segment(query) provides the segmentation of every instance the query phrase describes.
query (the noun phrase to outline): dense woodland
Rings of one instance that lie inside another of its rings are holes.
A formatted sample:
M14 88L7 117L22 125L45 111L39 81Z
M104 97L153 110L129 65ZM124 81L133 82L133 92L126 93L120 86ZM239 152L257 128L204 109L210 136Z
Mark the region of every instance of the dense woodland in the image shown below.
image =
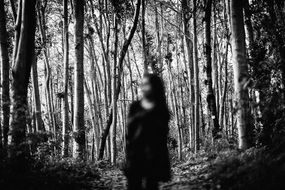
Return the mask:
M160 185L162 189L277 189L284 184L285 168L285 1L279 0L68 0L0 0L0 61L1 65L0 166L0 187L30 189L124 189L125 185L123 174L120 170L125 158L125 135L128 111L130 103L140 98L140 84L144 73L155 73L162 77L165 83L167 102L171 112L170 131L168 139L168 146L172 162L173 176L172 182Z

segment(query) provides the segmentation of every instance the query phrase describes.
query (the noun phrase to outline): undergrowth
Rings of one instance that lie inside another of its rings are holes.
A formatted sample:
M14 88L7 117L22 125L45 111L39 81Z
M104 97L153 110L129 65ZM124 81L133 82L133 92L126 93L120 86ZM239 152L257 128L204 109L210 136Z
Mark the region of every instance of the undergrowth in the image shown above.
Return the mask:
M257 189L259 190L280 189L285 186L285 144L284 140L282 144L281 142L278 146L271 147L253 148L247 150L243 152L236 150L225 151L219 153L213 163L212 168L211 178L218 184L220 189L235 190L241 189L246 190L248 189L253 190Z
M0 167L0 185L1 189L14 190L18 189L33 190L39 189L44 190L71 189L69 190L82 189L89 189L91 186L90 182L100 179L100 169L98 164L87 163L81 161L77 161L70 159L43 161L30 158L25 160L25 162L21 162L21 165L15 162L15 160L5 160L1 162ZM23 167L22 165L26 165Z

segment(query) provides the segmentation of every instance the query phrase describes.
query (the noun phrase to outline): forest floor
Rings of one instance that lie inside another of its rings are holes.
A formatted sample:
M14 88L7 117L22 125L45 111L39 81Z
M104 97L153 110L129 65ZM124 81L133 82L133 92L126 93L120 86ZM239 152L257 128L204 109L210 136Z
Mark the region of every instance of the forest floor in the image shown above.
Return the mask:
M185 155L184 161L178 162L173 159L172 168L172 181L160 184L160 190L182 190L186 189L197 190L250 190L254 189L263 190L267 190L284 189L285 183L285 140L281 143L276 143L275 147L252 148L245 151L240 151L236 149L230 149L219 151L202 151L197 154L193 154ZM106 161L93 163L79 162L75 162L71 159L64 160L60 160L41 161L31 160L24 164L19 165L10 160L0 162L0 188L6 190L22 189L37 190L39 189L44 190L61 190L65 189L74 190L125 190L127 185L126 179L122 171L117 167L112 166Z
M226 190L250 190L254 189L263 190L271 190L284 189L285 183L285 143L284 143L269 151L265 148L257 149L253 148L246 151L232 150L208 152L190 156L182 162L175 162L172 166L172 179L170 182L160 184L160 189L163 190ZM126 189L126 179L121 170L113 167L109 167L101 170L100 179L91 185L92 189L106 189L121 190Z
M211 168L211 164L213 161L213 159L209 159L209 157L199 157L199 159L192 159L186 162L182 162L173 164L172 171L172 180L169 182L160 184L160 190L173 190L204 189L219 189L219 185L213 187L213 183L210 178ZM94 189L108 189L119 190L126 189L127 182L125 177L122 171L116 168L109 168L108 170L102 171L101 178L98 184L97 180L93 185Z

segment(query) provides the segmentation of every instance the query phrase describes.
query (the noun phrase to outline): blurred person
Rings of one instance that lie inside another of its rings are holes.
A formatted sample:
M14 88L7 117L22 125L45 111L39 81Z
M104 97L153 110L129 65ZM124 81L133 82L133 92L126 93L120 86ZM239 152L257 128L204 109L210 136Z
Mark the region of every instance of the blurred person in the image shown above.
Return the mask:
M133 102L130 107L128 117L126 140L126 161L125 172L128 182L128 190L139 190L143 189L150 190L158 190L158 182L165 182L171 179L169 158L167 144L167 138L169 129L168 124L170 117L165 95L165 91L163 82L161 78L154 74L145 74L143 78L141 89L142 93L142 97L141 100Z

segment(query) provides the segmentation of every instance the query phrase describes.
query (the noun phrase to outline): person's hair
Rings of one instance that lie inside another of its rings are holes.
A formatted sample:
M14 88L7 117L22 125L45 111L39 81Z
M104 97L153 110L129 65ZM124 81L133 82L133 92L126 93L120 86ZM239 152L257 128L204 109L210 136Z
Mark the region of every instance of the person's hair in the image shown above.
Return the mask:
M163 81L158 75L154 74L150 74L148 73L149 74L144 74L144 78L148 79L149 82L151 86L151 96L155 102L157 107L166 113L167 117L169 117L169 112L166 99L165 92L164 82Z

